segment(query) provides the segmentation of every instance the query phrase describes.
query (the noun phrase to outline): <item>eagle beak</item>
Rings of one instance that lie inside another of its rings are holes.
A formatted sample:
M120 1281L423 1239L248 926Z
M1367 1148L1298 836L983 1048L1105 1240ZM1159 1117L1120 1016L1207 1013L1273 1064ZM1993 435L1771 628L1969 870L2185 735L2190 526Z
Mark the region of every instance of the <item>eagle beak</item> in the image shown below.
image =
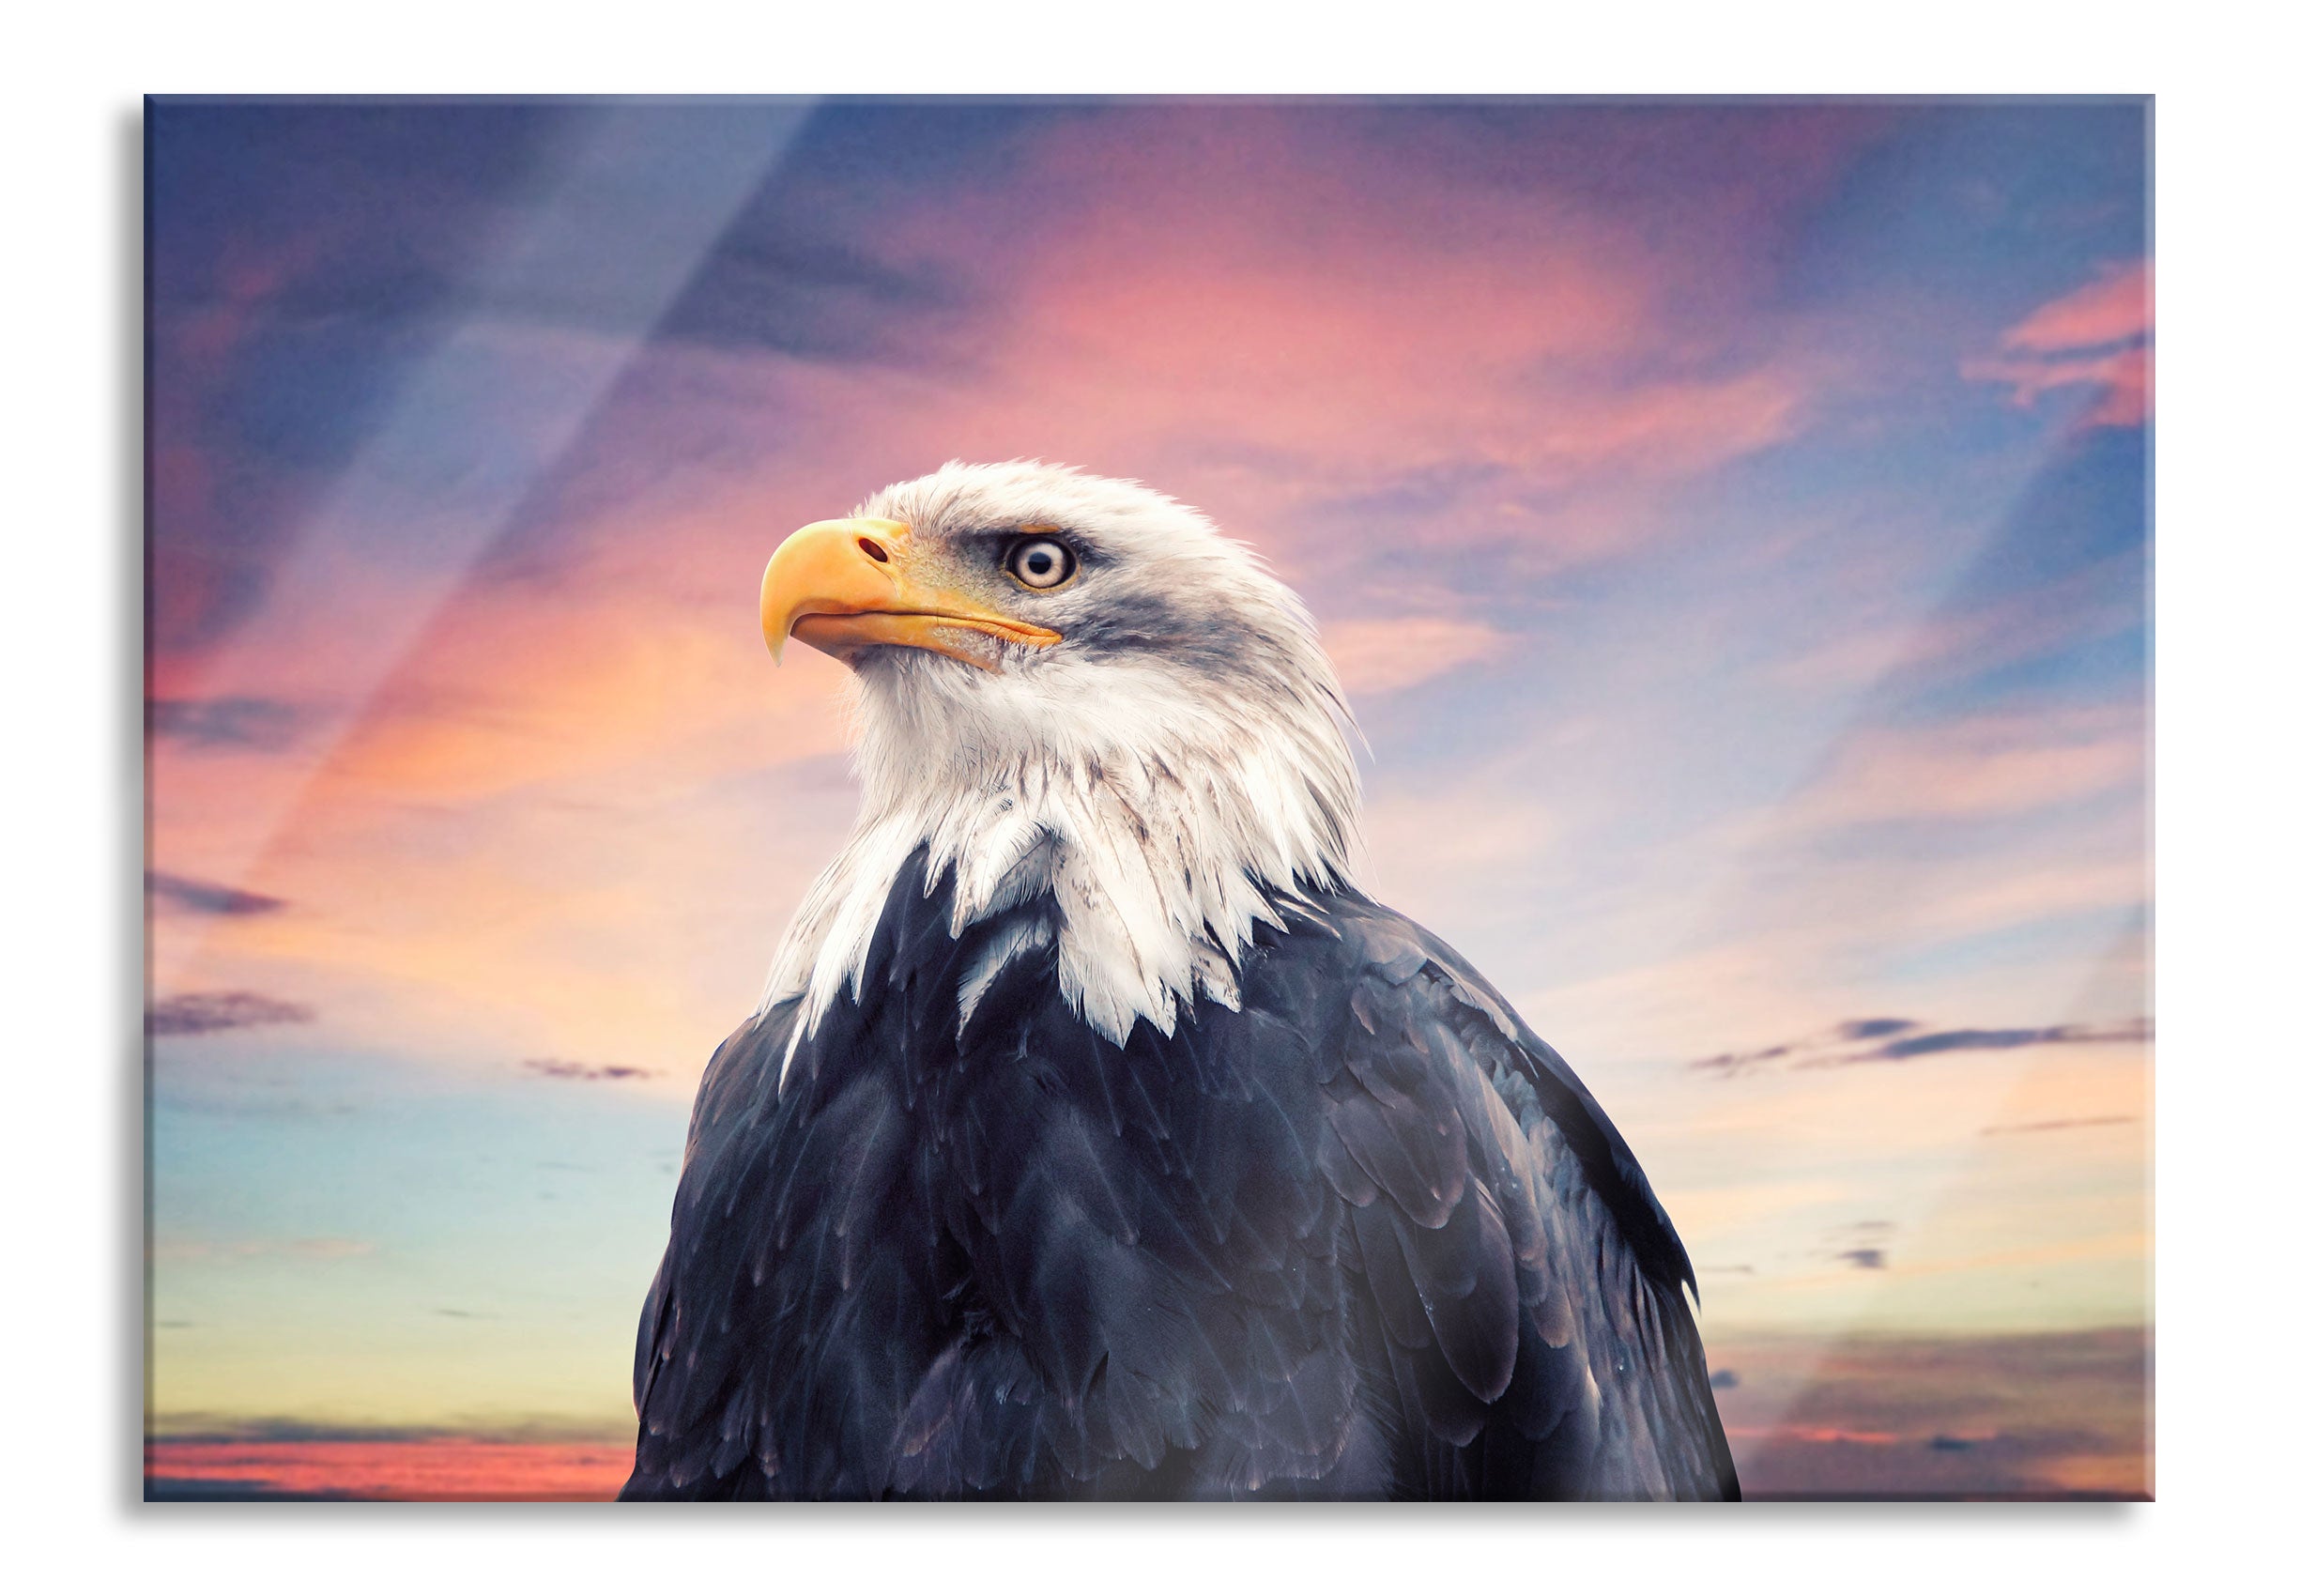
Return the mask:
M934 582L919 567L907 525L884 519L856 518L814 523L790 535L773 555L761 581L761 624L772 656L779 663L785 642L792 637L846 663L871 647L897 646L931 650L989 670L999 669L999 641L1043 648L1060 641L1060 634L1003 615L973 595Z

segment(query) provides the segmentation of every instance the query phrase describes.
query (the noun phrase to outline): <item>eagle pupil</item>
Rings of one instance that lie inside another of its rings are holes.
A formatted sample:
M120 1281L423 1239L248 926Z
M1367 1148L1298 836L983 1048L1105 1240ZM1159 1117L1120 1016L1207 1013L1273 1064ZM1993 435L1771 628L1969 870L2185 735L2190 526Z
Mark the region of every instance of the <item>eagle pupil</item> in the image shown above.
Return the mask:
M1035 589L1049 589L1059 585L1068 577L1074 566L1074 558L1066 546L1052 540L1039 539L1020 545L1008 556L1007 568L1022 585Z

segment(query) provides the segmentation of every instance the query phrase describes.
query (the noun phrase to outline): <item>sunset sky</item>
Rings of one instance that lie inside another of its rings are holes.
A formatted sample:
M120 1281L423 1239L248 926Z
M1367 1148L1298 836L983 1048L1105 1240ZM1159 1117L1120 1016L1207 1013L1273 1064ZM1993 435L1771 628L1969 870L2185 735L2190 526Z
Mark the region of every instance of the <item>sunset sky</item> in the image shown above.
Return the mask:
M636 1312L665 1235L689 1098L712 1047L753 1007L781 928L854 813L837 666L802 648L773 668L757 630L759 571L783 534L948 459L1044 458L1152 483L1257 545L1315 610L1365 732L1369 852L1381 896L1462 949L1577 1067L1634 1146L1694 1254L1721 1407L1753 1490L1947 1493L2144 1492L2150 1299L2149 470L2152 335L2146 102L606 101L254 104L160 100L148 107L152 1472L190 1489L396 1495L583 1495L621 1478Z

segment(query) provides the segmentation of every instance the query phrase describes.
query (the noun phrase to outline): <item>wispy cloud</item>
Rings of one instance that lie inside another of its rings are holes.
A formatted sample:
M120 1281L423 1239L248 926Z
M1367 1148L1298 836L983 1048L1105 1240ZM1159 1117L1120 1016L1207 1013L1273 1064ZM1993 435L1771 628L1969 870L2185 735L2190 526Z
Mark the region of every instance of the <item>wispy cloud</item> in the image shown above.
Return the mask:
M285 907L285 900L279 898L170 873L146 870L146 888L153 898L176 908L195 913L232 916L269 913Z
M1961 369L1968 379L2011 384L2013 403L2026 408L2050 390L2073 386L2099 391L2082 423L2089 426L2137 426L2148 419L2152 408L2153 350L2153 273L2149 261L2130 261L2103 268L2092 282L2043 306L2003 334L1996 352L1966 361Z
M1836 1227L1830 1235L1820 1252L1831 1262L1841 1263L1855 1270L1882 1271L1889 1266L1888 1253L1883 1244L1896 1233L1898 1227L1892 1220L1867 1219Z
M914 367L948 336L970 295L947 264L931 256L898 264L862 246L800 233L780 192L771 188L759 194L721 238L713 253L657 330L657 336L727 348L769 350L809 361Z
M1795 1067L1831 1067L1840 1065L1900 1061L1940 1053L2013 1050L2042 1046L2147 1041L2153 1038L2153 1021L2143 1018L2110 1025L2058 1024L2049 1026L2002 1029L1965 1029L1931 1032L1896 1038L1873 1051L1844 1058L1819 1058L1797 1062Z
M1771 1066L1796 1069L1832 1068L1860 1065L1897 1063L1938 1055L2056 1046L2141 1042L2154 1039L2153 1019L2138 1018L2111 1024L2063 1023L2034 1027L1921 1029L1919 1021L1895 1019L1850 1020L1816 1034L1759 1049L1711 1055L1693 1062L1689 1069L1726 1077ZM1875 1046L1864 1045L1881 1037L1889 1038Z
M1345 689L1355 695L1372 696L1418 685L1464 666L1508 655L1515 639L1487 624L1465 617L1403 617L1340 622L1321 629L1321 637Z
M1747 1494L1756 1497L1812 1496L2063 1496L2088 1495L2131 1497L2147 1495L2150 1337L2143 1327L2036 1335L1861 1338L1828 1343L1786 1337L1711 1338L1711 1360L1728 1360L1736 1380L1717 1386L1720 1407Z
M198 749L234 748L275 751L292 744L307 717L299 706L281 699L245 696L222 696L206 698L154 698L147 702L147 724L152 734Z
M2148 335L2153 327L2152 268L2148 261L2132 261L2103 268L2093 282L2043 306L2004 335L2005 347L2049 354L2109 346Z
M150 1005L146 1013L146 1033L155 1036L191 1036L274 1024L310 1022L315 1016L309 1006L244 990L179 993Z
M1989 1127L1981 1133L1989 1136L2039 1133L2082 1128L2101 1128L2137 1123L2136 1115L2102 1115L2051 1119Z
M1786 808L1779 823L1808 829L1909 821L1974 821L2035 812L2139 786L2148 774L2145 731L2137 715L2123 707L2093 714L1983 714L1942 723L1871 728L1848 740L1822 778Z
M1757 1067L1805 1056L1817 1051L1894 1036L1917 1029L1919 1021L1894 1018L1849 1019L1825 1031L1789 1041L1743 1051L1714 1054L1695 1061L1688 1067L1697 1071L1711 1072L1729 1076Z
M596 1082L651 1079L661 1073L655 1069L621 1065L598 1065L551 1058L534 1058L522 1061L521 1067L534 1074L554 1079Z

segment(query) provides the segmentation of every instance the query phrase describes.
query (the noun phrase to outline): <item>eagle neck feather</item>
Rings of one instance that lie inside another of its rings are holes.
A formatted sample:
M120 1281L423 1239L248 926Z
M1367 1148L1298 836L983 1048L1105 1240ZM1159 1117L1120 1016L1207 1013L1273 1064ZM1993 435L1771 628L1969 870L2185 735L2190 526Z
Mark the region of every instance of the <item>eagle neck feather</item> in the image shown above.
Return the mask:
M1258 921L1275 926L1289 896L1354 885L1358 778L1334 709L1315 694L1259 693L1235 704L1136 705L1151 713L1127 715L1123 695L1093 727L1041 725L1027 746L1001 752L984 730L1017 723L1012 701L978 724L944 697L885 691L862 706L864 807L848 843L806 896L778 951L761 1007L803 998L793 1054L845 989L859 998L865 957L906 861L924 849L928 892L949 883L953 939L987 917L1035 903L1039 912L1015 916L960 974L960 1025L1004 963L1052 943L1065 1002L1090 1025L1120 1045L1142 1020L1168 1036L1201 999L1237 1006L1237 964Z

